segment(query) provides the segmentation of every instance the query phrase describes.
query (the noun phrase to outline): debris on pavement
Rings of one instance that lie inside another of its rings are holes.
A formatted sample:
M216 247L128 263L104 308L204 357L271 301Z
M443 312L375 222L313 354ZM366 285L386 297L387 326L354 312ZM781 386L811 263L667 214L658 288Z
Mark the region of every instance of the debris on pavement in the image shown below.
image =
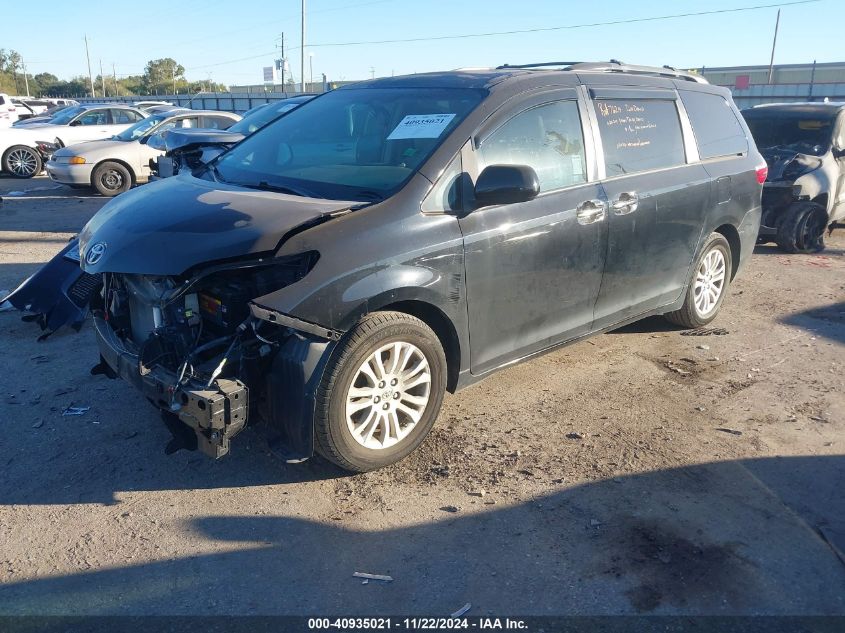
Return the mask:
M689 330L680 332L680 336L708 336L715 335L720 336L730 334L726 329L714 327L715 328L706 328L695 330Z
M688 371L679 367L670 361L669 361L664 364L668 369L682 376L687 376L692 373Z
M580 434L576 432L573 432L566 434L566 438L576 440L583 439L583 435Z
M601 526L601 521L597 520L599 519L592 518L590 520L590 527L597 527Z
M721 427L717 427L715 430L727 433L738 436L740 436L743 434L742 431L727 428Z
M451 618L458 618L462 616L468 612L471 608L471 603L466 603L465 605L455 612L450 615Z
M393 578L388 575L372 574L360 572L354 572L352 577L360 578L368 580L375 580L387 582L392 582Z
M711 348L707 345L702 344L696 346L696 349L703 350L708 350Z
M89 411L91 407L87 406L75 407L72 404L63 410L61 416L80 416L84 415Z
M460 510L457 506L451 505L446 505L448 506L443 506L439 509L446 512L454 513L456 513Z

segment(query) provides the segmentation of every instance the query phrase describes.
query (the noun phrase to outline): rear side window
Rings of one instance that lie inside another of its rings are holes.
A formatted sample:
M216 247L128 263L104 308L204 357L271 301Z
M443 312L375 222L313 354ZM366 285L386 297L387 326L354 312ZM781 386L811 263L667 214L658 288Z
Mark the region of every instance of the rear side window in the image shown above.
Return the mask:
M607 177L683 165L686 161L682 134L677 108L673 100L641 99L595 99L595 105L605 159Z
M79 124L83 126L98 125L106 125L110 124L108 110L93 110L87 112L78 118Z
M208 129L217 129L226 130L235 122L233 120L226 117L210 116L204 116L201 120L201 127Z
M582 128L576 101L559 101L531 108L513 117L484 140L478 151L481 167L492 165L526 165L532 167L537 174L541 191L549 191L586 182L586 166Z
M697 92L681 91L681 98L689 116L694 135L698 146L700 158L704 159L745 153L748 149L746 137L733 109L726 99L719 95Z
M128 124L137 122L143 118L140 114L130 110L116 109L111 110L113 122L115 124Z

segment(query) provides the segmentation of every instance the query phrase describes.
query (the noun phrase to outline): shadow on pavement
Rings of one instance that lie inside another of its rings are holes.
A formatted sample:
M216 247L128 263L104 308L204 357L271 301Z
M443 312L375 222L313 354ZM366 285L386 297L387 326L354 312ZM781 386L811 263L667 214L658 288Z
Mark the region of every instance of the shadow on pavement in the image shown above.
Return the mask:
M792 314L781 318L780 321L785 324L799 327L803 329L812 331L815 335L829 339L839 343L845 344L845 310L845 302L839 302L828 306L824 306Z
M401 525L401 507L388 515L397 525L389 528L351 529L330 520L320 523L291 516L199 516L184 525L184 538L204 543L207 554L170 558L155 562L7 584L0 589L0 612L7 614L409 614L446 615L470 601L474 615L613 614L845 614L845 564L817 530L822 524L828 534L842 534L845 521L841 491L845 478L845 456L816 456L722 462L653 472L585 484L509 507L475 513L444 514L444 519L420 524ZM249 484L278 478L265 472L266 462L246 459L215 485ZM392 575L394 582L363 584L351 575L356 571ZM173 473L158 473L157 478L172 481ZM407 503L425 503L422 496Z

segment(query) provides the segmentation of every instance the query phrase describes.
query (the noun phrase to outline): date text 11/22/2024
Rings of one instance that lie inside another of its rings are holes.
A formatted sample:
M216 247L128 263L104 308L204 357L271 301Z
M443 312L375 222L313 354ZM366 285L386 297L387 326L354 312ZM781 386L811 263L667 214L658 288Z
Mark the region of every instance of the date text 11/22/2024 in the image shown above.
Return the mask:
M340 617L336 618L308 618L308 630L370 631L383 630L512 630L527 630L527 623L520 619L489 617L470 618L460 617L426 617L392 618L379 617L367 618L349 618Z

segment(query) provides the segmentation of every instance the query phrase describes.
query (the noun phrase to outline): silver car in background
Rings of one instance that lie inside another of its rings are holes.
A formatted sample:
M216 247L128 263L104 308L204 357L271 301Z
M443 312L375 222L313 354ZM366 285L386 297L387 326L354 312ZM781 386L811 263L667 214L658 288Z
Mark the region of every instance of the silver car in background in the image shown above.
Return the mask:
M150 174L149 162L163 153L148 144L149 139L168 130L195 128L218 130L226 130L241 119L239 115L227 112L175 109L150 116L109 139L72 145L55 151L46 165L47 174L54 181L76 187L92 187L105 196L114 196L136 185L148 182Z

